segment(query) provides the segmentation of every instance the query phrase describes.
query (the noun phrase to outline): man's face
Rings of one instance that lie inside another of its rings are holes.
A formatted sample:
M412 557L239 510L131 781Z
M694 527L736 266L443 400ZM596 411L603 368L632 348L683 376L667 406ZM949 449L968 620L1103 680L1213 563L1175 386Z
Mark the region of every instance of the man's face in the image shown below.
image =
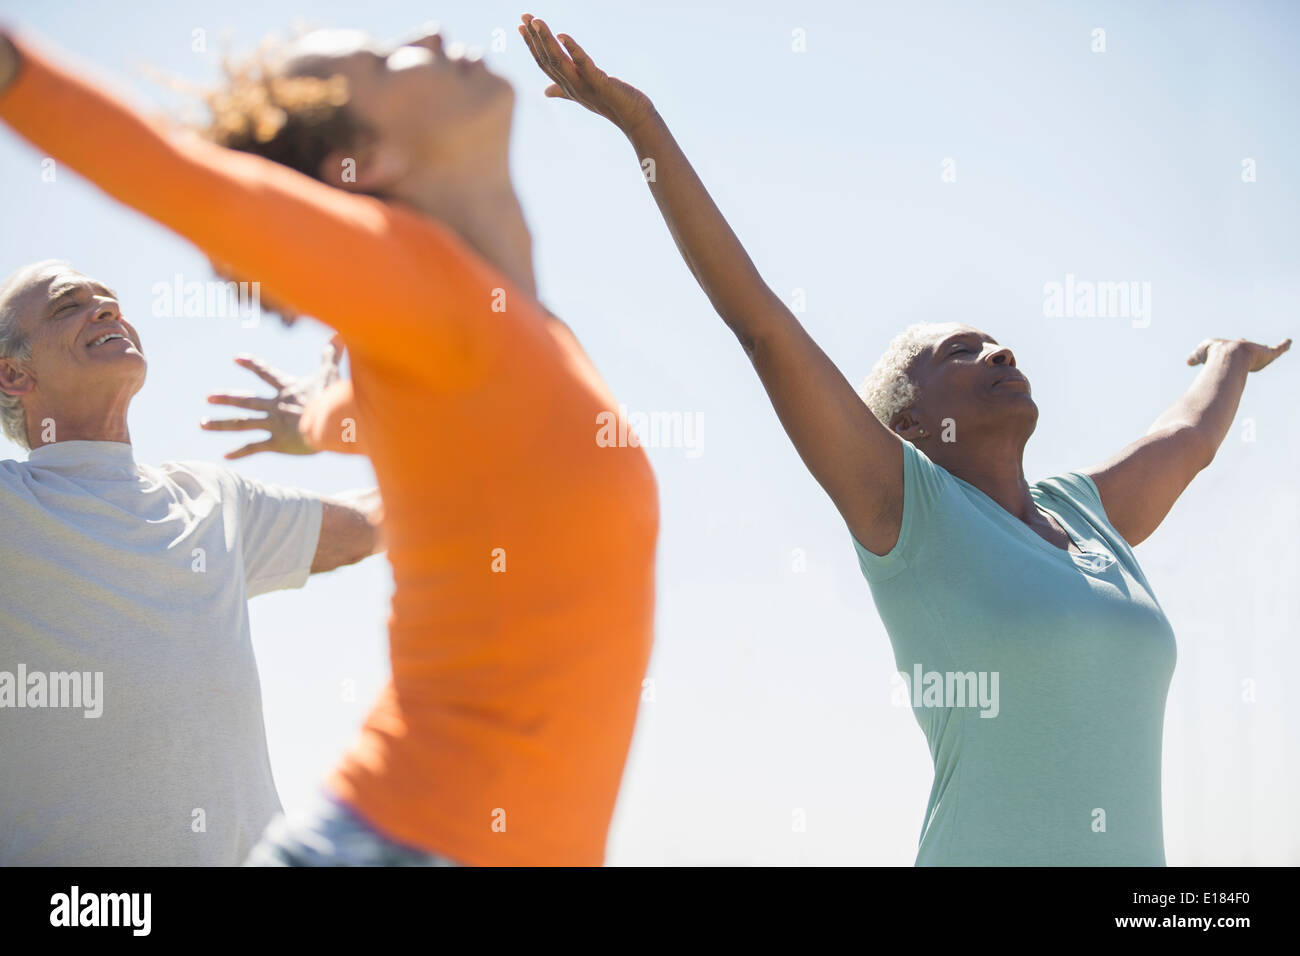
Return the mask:
M146 364L137 331L124 319L115 293L100 283L66 267L54 266L32 275L9 300L31 350L31 359L17 376L11 359L0 380L6 392L38 396L42 408L52 412L61 407L75 409L86 401L103 401L108 395L134 395L145 382Z

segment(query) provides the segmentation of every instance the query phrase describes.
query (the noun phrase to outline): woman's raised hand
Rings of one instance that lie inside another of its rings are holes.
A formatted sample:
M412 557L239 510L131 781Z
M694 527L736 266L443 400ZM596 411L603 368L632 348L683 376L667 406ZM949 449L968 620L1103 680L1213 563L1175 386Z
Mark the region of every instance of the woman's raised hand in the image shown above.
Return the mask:
M625 82L609 76L598 68L582 48L568 34L559 34L558 41L543 21L524 13L519 30L539 66L553 82L544 92L546 96L571 100L608 119L626 133L631 133L636 127L654 114L653 104L645 94Z
M270 433L267 439L247 444L226 454L226 459L235 459L263 451L270 451L294 455L307 455L317 452L300 432L299 425L305 407L312 398L339 379L339 366L343 352L341 336L335 335L323 351L321 365L316 374L304 379L294 379L249 356L239 356L235 360L238 365L254 373L276 391L275 397L265 398L247 393L215 393L208 396L208 403L236 407L264 413L260 416L218 420L203 419L199 427L211 431L235 431L262 430Z
M1290 338L1276 346L1271 347L1241 339L1231 340L1219 338L1203 340L1187 359L1187 364L1192 366L1205 363L1213 350L1220 349L1229 352L1245 353L1248 372L1260 371L1289 349L1291 344Z

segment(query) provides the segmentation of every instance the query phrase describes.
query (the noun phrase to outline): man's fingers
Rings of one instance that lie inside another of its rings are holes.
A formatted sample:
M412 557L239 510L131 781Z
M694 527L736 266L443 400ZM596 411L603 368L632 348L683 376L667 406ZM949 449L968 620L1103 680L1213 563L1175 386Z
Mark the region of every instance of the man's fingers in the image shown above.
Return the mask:
M268 440L248 444L230 452L226 453L224 457L229 460L241 458L258 452L274 450L272 443Z
M241 355L235 358L236 364L251 371L278 390L284 389L285 379L282 373L268 366L259 360L250 356Z
M568 94L562 87L557 84L552 84L544 90L544 95L551 98L561 98L573 100L573 97Z
M200 427L205 430L216 431L237 431L261 429L269 430L268 419L243 418L239 419L218 420L206 419L200 420Z

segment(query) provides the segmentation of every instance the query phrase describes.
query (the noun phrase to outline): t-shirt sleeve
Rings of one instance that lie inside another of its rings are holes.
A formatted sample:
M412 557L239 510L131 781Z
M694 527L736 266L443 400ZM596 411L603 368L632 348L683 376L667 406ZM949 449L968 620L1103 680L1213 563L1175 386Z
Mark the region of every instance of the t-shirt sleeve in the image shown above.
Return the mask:
M251 596L275 590L302 587L307 581L318 544L322 517L322 501L319 496L303 490L267 484L231 472L239 497L239 520L247 593Z
M904 570L915 557L922 542L932 526L939 502L950 480L946 470L934 463L910 442L905 440L901 442L903 450L904 493L903 515L898 539L894 547L885 555L878 555L868 550L853 535L853 540L863 575L871 582L887 580Z
M1100 496L1099 490L1092 479L1084 473L1076 471L1041 480L1037 484L1052 494L1066 500L1072 505L1097 529L1112 528Z

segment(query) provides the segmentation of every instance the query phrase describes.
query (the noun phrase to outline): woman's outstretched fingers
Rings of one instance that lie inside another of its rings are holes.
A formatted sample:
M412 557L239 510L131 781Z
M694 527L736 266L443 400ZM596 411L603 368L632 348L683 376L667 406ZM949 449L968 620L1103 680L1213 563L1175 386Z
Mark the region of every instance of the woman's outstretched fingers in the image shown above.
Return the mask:
M545 91L545 96L568 99L609 120L625 132L653 114L653 105L645 94L626 83L603 72L581 46L568 34L553 35L545 21L524 14L521 31L535 60L555 85Z
M263 451L270 451L275 450L271 440L264 440L258 442L247 444L231 452L227 452L224 456L227 460L231 460L240 458Z
M278 390L284 389L286 378L283 374L253 357L241 355L235 358L236 364L251 371L264 381Z
M537 48L537 39L526 21L518 27L520 34L538 66L545 72L547 71L547 66Z
M598 71L596 66L589 56L573 38L566 34L559 34L558 38L571 57L579 75L585 78Z
M1263 349L1264 354L1254 370L1259 370L1270 364L1284 353L1290 349L1292 339L1288 338L1276 346Z
M521 28L521 32L535 60L546 75L554 81L560 92L552 93L549 88L545 93L549 96L561 96L565 98L572 98L566 86L566 81L556 62L547 49L544 40L536 26L540 21L531 20L527 26Z
M527 25L527 19L524 24L519 25L519 32L538 66L550 79L557 79L556 75L538 48L540 40ZM548 86L544 91L545 96L551 98L561 98L573 100L572 96L557 82Z
M529 40L535 55L546 72L554 78L555 65L547 49L541 30L541 22L533 18L527 25Z
M544 21L535 19L532 24L541 39L541 47L554 68L563 80L577 81L577 71L572 61L559 44Z
M228 431L263 430L267 428L267 418L241 418L239 419L204 419L200 421L200 428L211 431Z
M224 405L256 411L269 412L276 406L276 399L269 399L245 393L212 393L207 398L208 403Z
M531 25L531 16L518 28L539 68L549 76L552 76L552 70L548 60L541 48L541 40Z
M1250 361L1249 372L1261 371L1289 349L1292 341L1289 337L1278 345L1270 347L1243 339L1230 340L1217 338L1203 340L1188 358L1186 363L1191 367L1208 361L1211 347L1220 345L1227 349L1238 350L1249 355Z

